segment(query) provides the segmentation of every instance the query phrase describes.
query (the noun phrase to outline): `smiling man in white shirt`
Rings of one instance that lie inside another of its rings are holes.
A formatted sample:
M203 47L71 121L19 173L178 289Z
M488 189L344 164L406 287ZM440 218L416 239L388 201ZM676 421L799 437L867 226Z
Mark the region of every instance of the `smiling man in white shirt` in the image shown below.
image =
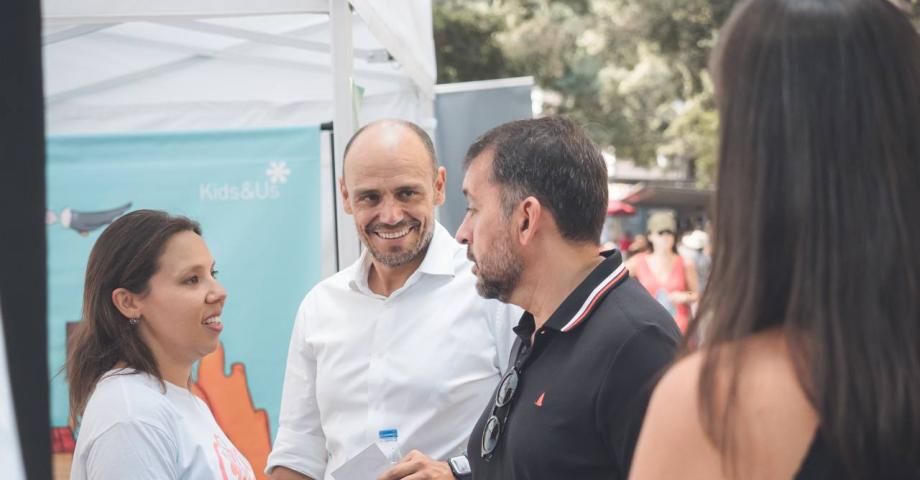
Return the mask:
M288 354L278 431L266 471L275 480L300 479L331 479L331 472L378 439L378 431L397 428L399 448L404 454L417 449L442 462L462 453L473 426L504 371L521 309L478 297L466 247L457 244L446 230L434 220L434 208L444 202L445 168L438 167L430 137L418 126L401 120L381 120L358 130L345 149L345 173L339 183L345 211L353 216L365 251L356 263L316 285L304 298L297 315ZM447 462L438 465L450 474Z

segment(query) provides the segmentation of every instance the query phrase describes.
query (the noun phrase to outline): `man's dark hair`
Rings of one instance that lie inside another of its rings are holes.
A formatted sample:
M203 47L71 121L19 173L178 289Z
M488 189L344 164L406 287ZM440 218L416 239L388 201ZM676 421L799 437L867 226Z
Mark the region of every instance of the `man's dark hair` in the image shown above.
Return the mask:
M437 175L437 158L432 139L424 129L414 123L400 119L381 119L369 123L361 127L355 132L346 145L343 156L343 163L356 139L360 137L365 131L378 126L393 125L404 127L414 133L423 144L429 156L434 174Z
M551 212L563 237L572 241L598 243L603 226L608 200L607 171L601 152L576 123L566 118L559 116L510 122L490 130L471 145L465 157L464 168L468 168L474 160L486 151L492 151L492 180L502 187L502 205L505 216L509 216L517 204L526 197L533 196Z

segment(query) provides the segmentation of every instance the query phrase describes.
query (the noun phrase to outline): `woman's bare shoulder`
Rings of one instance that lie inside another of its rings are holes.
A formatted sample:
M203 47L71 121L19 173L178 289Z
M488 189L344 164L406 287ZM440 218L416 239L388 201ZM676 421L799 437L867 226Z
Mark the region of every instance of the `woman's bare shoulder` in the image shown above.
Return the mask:
M809 444L818 421L801 388L781 334L772 332L753 336L737 344L699 351L682 358L663 377L653 394L638 445L634 465L636 479L679 478L733 478L729 469L724 468L723 455L726 450L717 447L709 433L730 439L739 478L789 478L794 474ZM737 365L737 380L728 431L707 430L700 403L700 378L709 355L717 355L721 360L713 373L712 389L706 397L711 398L713 425L720 425L730 393L730 382L735 372L727 366Z
M703 356L698 352L683 358L673 365L659 382L651 398L631 467L630 479L641 480L680 478L691 480L698 479L720 479L719 454L715 446L707 437L698 416L698 386Z

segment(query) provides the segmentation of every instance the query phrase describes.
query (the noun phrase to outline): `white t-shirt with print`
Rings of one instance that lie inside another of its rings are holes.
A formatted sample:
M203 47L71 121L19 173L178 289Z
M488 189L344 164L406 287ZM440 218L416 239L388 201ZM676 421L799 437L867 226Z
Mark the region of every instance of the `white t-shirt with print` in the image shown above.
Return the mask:
M88 480L131 479L135 480L188 479L254 480L255 476L249 463L223 433L206 404L188 390L166 382L164 387L155 377L129 369L120 369L107 372L98 383L88 402L79 429L71 472L71 480Z

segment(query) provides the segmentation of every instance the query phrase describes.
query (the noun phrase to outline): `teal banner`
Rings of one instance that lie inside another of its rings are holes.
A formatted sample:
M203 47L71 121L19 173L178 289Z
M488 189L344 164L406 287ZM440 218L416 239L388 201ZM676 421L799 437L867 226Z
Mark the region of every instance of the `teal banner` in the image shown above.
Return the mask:
M229 295L222 317L225 327L221 335L222 349L203 360L195 370L194 391L208 403L223 428L256 468L262 465L277 424L287 347L295 312L304 294L321 278L320 171L320 138L318 126L280 129L139 134L52 136L47 139L47 226L49 282L49 362L51 370L52 423L56 454L71 453L67 385L60 369L65 363L67 330L80 319L84 276L89 252L102 230L122 213L139 209L157 209L188 216L202 224L203 236L216 261L220 279Z

